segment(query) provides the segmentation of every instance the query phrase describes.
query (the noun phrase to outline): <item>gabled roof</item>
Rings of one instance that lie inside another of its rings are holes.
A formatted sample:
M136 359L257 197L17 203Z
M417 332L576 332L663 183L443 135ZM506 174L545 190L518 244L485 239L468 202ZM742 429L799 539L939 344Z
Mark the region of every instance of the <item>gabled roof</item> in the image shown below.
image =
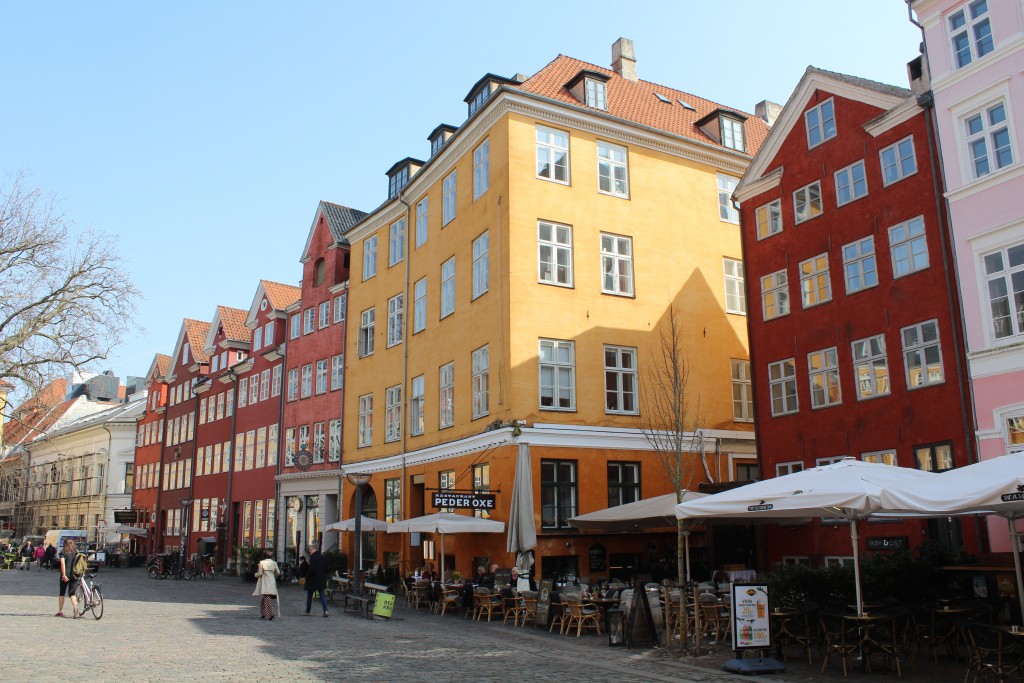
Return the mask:
M266 297L272 312L283 312L300 299L301 292L300 288L265 280L261 280L258 287L247 315L246 324L255 327L257 315L264 297Z
M204 353L216 355L217 337L222 329L225 341L248 346L251 340L251 333L246 324L247 311L218 304L213 319L209 325L203 344Z
M4 450L28 443L57 423L74 404L80 397L65 398L67 390L67 380L57 378L45 386L40 392L13 411L13 417L6 421L2 433Z
M565 86L584 70L607 76L607 114L628 121L723 149L733 153L738 153L721 145L699 129L695 122L717 109L736 110L688 93L646 81L631 81L608 69L559 54L554 60L523 83L507 87L536 94L569 106L594 112L602 111L587 106L575 98ZM749 155L756 153L768 133L768 126L762 119L748 114L744 125ZM679 102L685 102L694 109L688 109ZM659 99L658 94L669 102Z
M146 375L147 384L151 381L163 381L169 370L171 362L171 357L165 354L157 353L154 358Z
M121 423L128 424L134 424L137 417L144 412L146 401L145 397L126 403L115 404L108 408L76 418L70 420L56 429L49 431L44 438L49 438L78 431L101 424ZM35 437L42 438L42 434Z
M175 366L181 359L181 351L184 343L188 342L190 347L189 367L196 361L206 362L208 358L203 347L210 328L210 323L188 319L184 319L171 356L165 380L174 374Z
M767 137L744 174L737 188L736 195L742 201L743 189L763 177L806 108L807 103L816 90L821 90L830 94L876 106L884 112L904 103L914 95L910 90L866 79L808 66L796 87L784 106Z
M362 211L322 200L321 199L300 258L300 262L305 262L309 257L310 242L322 214L330 230L336 244L346 244L347 240L345 236L350 229L369 215Z

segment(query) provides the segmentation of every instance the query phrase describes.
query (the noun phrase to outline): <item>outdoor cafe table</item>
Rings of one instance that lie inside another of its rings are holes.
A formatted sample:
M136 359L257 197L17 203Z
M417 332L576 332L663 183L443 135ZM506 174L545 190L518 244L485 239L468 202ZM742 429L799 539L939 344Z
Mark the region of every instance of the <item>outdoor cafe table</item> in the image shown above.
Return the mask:
M794 608L784 607L777 607L768 614L778 624L778 628L773 629L773 637L776 641L778 650L781 657L781 649L794 640L794 636L789 630L788 626L792 618L800 614L800 610Z
M843 619L856 623L861 632L861 638L857 645L860 650L862 659L865 665L865 669L869 674L871 670L870 660L872 648L882 649L881 644L874 638L877 626L891 619L889 615L878 613L865 613L858 615L854 614L844 615Z
M609 624L608 609L621 605L621 600L618 598L584 598L582 601L584 605L590 604L594 606L600 611L602 621L606 631L608 631Z

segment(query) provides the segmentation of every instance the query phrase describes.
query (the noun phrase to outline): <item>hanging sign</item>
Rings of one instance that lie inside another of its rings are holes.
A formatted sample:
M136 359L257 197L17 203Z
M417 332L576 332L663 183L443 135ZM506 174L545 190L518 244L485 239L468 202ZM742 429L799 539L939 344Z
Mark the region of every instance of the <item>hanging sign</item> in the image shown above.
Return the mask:
M732 612L731 610L733 641L733 649L768 649L772 648L769 610L768 583L733 583L732 588Z
M445 491L432 493L432 500L434 508L451 508L460 509L491 510L495 510L495 495L491 494L471 493L461 493Z

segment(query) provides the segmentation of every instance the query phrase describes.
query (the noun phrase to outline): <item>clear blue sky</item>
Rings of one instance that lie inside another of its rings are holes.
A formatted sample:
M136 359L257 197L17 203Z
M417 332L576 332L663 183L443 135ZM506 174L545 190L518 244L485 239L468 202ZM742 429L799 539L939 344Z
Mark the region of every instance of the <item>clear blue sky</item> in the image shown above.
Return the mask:
M441 122L460 125L466 117L465 94L483 74L533 74L560 53L609 67L611 45L620 35L634 40L639 77L747 111L764 98L784 103L808 64L906 87L905 64L919 53L920 33L908 20L904 0L607 1L427 2L196 2L5 2L0 5L3 46L0 60L0 174L28 170L33 183L58 196L74 222L110 233L144 294L138 313L139 329L106 365L122 376L144 374L155 352L171 353L183 317L210 320L218 303L248 309L260 278L296 284L301 276L299 257L319 199L370 211L386 197L385 171L401 157L428 157L427 134Z

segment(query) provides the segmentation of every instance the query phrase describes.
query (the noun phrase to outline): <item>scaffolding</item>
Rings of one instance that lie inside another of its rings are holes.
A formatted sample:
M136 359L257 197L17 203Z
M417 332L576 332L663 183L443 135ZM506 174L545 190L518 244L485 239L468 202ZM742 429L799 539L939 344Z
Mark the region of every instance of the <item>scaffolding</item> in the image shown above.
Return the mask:
M42 535L49 529L62 528L91 529L90 541L103 542L98 538L92 538L106 508L105 475L106 454L97 452L78 455L58 455L56 459L32 464L18 463L0 468L0 519L6 527L14 530L15 536Z

